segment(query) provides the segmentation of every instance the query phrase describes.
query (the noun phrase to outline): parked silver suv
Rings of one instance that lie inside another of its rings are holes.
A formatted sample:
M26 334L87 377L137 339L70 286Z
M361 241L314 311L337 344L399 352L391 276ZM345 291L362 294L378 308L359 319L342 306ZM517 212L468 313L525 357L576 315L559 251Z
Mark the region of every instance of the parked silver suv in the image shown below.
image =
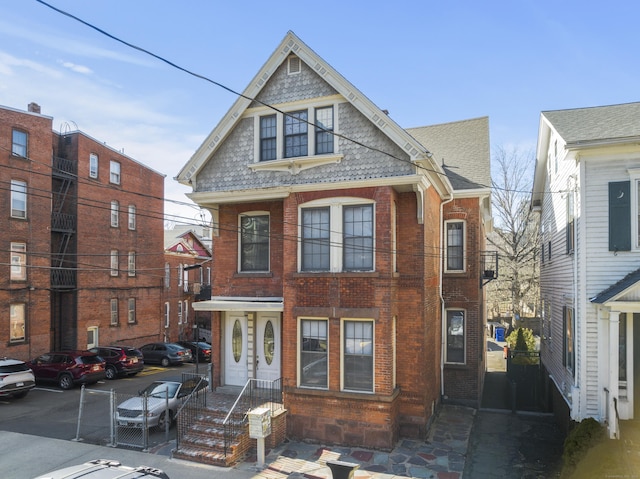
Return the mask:
M32 370L27 366L25 362L16 359L12 359L4 357L0 357L0 397L5 397L9 396L19 398L25 397L30 390L35 387L35 379Z

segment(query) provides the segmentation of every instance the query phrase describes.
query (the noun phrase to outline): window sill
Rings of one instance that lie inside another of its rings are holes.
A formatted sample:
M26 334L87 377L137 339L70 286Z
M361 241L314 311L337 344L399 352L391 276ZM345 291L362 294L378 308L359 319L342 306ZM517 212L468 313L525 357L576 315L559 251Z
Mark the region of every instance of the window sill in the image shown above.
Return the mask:
M445 365L444 365L446 369L463 369L467 368L467 364L465 363L445 363Z
M261 278L259 277L265 278L269 278L273 277L273 273L271 272L236 272L233 277L236 278Z
M292 278L321 277L328 277L326 278L337 277L343 278L356 277L361 278L365 277L376 278L380 277L380 273L375 271L361 272L328 272L323 271L319 272L302 272L292 273Z
M341 154L337 155L333 154L321 155L279 159L250 164L249 168L254 171L275 171L288 172L292 175L297 175L300 171L328 164L339 164L345 156Z

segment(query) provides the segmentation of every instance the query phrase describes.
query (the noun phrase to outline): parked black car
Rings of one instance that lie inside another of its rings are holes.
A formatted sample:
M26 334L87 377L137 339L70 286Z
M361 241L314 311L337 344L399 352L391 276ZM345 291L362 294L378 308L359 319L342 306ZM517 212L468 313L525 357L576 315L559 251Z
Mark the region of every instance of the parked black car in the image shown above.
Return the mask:
M144 360L142 352L136 348L125 346L106 346L93 348L88 350L97 354L106 361L105 371L107 379L114 379L118 377L129 376L133 376L144 369Z
M143 355L145 363L153 363L162 365L164 367L174 364L180 364L191 361L191 351L175 343L167 343L159 342L147 344L139 348Z
M76 384L93 384L106 377L105 368L105 361L98 355L89 351L84 350L82 351L63 351L51 352L40 356L26 363L32 370L37 381L42 381L55 382L63 389L70 389Z
M176 344L178 344L190 350L192 354L192 361L196 361L196 354L199 362L210 362L212 355L212 349L211 345L205 342L178 341Z

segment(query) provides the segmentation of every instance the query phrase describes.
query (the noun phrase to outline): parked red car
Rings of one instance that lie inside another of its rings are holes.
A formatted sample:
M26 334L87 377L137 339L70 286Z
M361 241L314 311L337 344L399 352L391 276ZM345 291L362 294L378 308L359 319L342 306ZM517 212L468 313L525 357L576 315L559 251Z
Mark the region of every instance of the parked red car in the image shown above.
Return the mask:
M61 389L70 389L77 384L92 384L106 377L105 368L105 361L99 356L89 351L58 351L44 354L32 360L27 363L32 370L37 381L53 382L58 384Z

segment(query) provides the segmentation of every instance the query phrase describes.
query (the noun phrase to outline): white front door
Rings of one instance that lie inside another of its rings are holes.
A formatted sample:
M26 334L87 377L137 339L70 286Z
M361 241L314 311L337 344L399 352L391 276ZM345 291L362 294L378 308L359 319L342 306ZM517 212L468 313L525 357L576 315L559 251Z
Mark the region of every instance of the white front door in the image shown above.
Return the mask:
M239 386L244 386L248 378L248 371L247 356L248 352L247 329L247 320L243 313L230 312L226 313L225 326L225 372L224 381L226 385Z
M280 334L281 324L280 313L266 312L258 312L256 326L256 378L260 380L275 380L280 378L281 372L281 347Z

